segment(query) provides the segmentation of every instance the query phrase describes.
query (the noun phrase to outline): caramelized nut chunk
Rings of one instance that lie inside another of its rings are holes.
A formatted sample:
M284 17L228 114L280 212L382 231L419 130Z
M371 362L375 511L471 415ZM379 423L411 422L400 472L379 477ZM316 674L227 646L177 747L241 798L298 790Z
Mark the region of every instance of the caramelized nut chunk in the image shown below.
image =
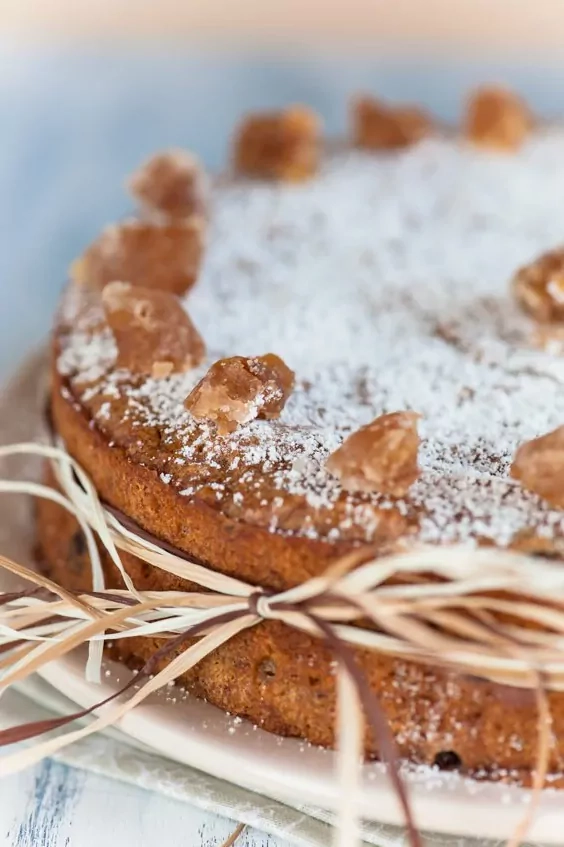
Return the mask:
M294 382L294 374L278 356L272 354L254 358L233 357L220 360L213 364L201 381L197 384L188 397L185 405L195 418L210 421L216 423L218 432L222 435L232 432L240 425L257 418L271 419L279 416L293 388Z
M197 158L187 151L175 149L156 154L148 160L130 177L129 188L134 197L148 210L161 212L169 218L187 218L194 215L206 217L207 182L205 173Z
M531 130L532 124L532 116L527 106L519 96L508 90L498 87L485 87L479 89L472 94L468 102L466 120L466 135L470 140L479 145L505 151L515 150L519 148Z
M363 97L354 101L352 109L353 135L355 146L372 150L400 148L414 144L422 138L432 133L433 129L433 122L429 115L419 108L414 106L405 106L393 107L369 97Z
M314 174L318 166L320 147L320 120L314 112L304 107L295 106L280 112L252 115L243 122L237 131L234 144L234 161L236 170L242 174L254 177L295 182L305 180Z
M125 280L136 286L171 292L180 296L191 288L197 278L203 249L203 226L199 217L162 224L133 220L109 227L100 236L71 267L71 277L74 282L88 287L101 289L110 282Z
M102 300L107 321L113 332L118 350L118 365L135 374L146 374L158 378L189 370L198 365L204 359L205 349L203 341L177 297L167 292L135 287L128 283L114 282L107 284L102 293Z
M543 323L564 321L564 249L547 252L531 263L519 269L513 278L512 283L513 292L518 302L523 309L536 320Z
M556 507L564 507L564 425L551 432L523 444L518 448L511 466L510 472L512 477L520 481L524 487L543 498Z
M350 435L338 449L328 457L326 466L329 471L340 479L343 488L350 491L377 492L395 497L403 497L419 476L418 457L419 436L417 430L417 422L419 415L413 412L404 411L382 415L369 424Z

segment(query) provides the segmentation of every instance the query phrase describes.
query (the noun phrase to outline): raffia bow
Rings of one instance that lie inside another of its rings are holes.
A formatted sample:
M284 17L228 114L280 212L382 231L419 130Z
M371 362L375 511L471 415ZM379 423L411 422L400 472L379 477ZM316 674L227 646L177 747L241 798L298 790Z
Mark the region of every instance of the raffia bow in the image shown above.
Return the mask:
M337 560L324 574L277 595L194 563L185 554L150 535L101 501L89 477L63 448L29 443L0 448L0 458L20 454L43 456L52 462L61 492L35 482L0 480L0 492L24 493L52 500L74 514L84 532L92 566L93 590L79 595L0 555L0 566L37 586L17 594L0 594L0 692L83 643L90 644L86 675L94 683L99 678L104 640L159 635L164 645L133 680L106 701L70 716L0 732L0 745L35 737L105 707L92 723L0 759L0 776L23 768L77 740L113 724L152 693L176 679L228 639L263 620L275 620L325 640L338 661L338 768L342 786L338 844L349 847L358 841L356 801L364 732L363 712L371 724L402 805L412 847L421 845L399 773L393 738L377 700L357 666L352 647L370 648L390 656L425 662L499 683L535 690L539 717L539 738L532 804L510 843L515 846L525 834L547 772L550 742L550 718L545 689L564 690L564 568L536 558L491 548L421 548L361 563L362 552ZM119 559L121 549L160 569L205 588L206 592L138 591ZM96 536L117 566L126 588L106 590ZM171 659L164 669L152 675L161 659ZM500 591L512 593L511 600L498 596ZM396 580L409 574L410 582ZM372 627L359 625L364 618Z

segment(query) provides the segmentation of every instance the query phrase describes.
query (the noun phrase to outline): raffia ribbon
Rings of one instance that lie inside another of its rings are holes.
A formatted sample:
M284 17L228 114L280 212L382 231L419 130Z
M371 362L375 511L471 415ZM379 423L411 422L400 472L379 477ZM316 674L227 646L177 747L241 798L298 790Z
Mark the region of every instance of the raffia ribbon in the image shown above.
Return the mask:
M399 776L393 739L381 708L356 665L352 647L372 649L389 656L423 662L508 685L535 690L539 709L539 741L533 800L526 818L510 843L515 846L523 836L544 783L550 752L550 720L545 689L564 690L564 568L548 561L494 548L426 547L363 562L361 551L337 560L324 574L277 595L201 566L130 523L101 501L89 477L62 447L27 443L0 448L0 457L31 453L51 460L61 492L35 482L0 480L0 492L24 493L53 500L75 516L84 532L92 565L93 590L77 596L31 570L0 556L0 565L50 594L29 590L16 595L0 595L0 692L83 643L90 644L86 676L93 681L99 678L104 640L159 635L164 645L137 677L138 687L131 682L113 698L65 719L0 732L0 744L31 738L97 710L98 716L88 725L0 758L0 776L17 771L77 740L112 724L150 695L178 677L239 632L269 618L326 640L338 661L338 769L342 783L338 847L351 847L359 841L356 802L363 737L363 710L376 735L401 802L412 847L421 845L411 814L407 794ZM121 549L160 569L205 588L206 592L138 591L119 559ZM125 589L106 591L96 536L123 576ZM158 658L171 658L165 668L151 677ZM408 575L412 581L389 584L391 579ZM357 622L366 617L377 629L368 629ZM512 593L511 600L491 594L500 591Z

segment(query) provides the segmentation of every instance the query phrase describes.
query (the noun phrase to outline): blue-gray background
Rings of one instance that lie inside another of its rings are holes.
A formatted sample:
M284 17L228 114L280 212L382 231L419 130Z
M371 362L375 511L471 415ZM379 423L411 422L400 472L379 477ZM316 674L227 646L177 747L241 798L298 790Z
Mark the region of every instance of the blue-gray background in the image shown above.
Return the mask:
M564 115L564 67L496 60L443 61L428 59L337 56L329 53L283 59L212 53L197 49L163 51L112 49L75 51L46 46L18 50L4 46L0 48L0 377L13 368L24 352L45 337L68 264L97 233L104 224L126 212L129 204L122 188L123 177L147 155L161 147L173 145L194 148L210 168L220 168L225 160L229 136L235 122L244 111L303 101L321 111L329 133L342 133L346 126L346 102L352 91L374 91L386 97L422 102L444 118L454 121L460 114L463 95L471 85L490 80L503 81L518 88L544 117Z

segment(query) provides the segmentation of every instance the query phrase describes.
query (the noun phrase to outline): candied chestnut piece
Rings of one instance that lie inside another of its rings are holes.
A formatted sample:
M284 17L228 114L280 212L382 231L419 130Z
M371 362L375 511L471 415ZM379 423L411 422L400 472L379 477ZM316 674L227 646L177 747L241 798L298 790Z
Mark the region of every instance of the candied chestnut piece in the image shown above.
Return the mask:
M532 262L518 270L515 274L512 281L512 290L520 306L532 317L541 323L554 322L564 322L564 249L557 249L545 253Z
M71 267L71 278L75 283L92 288L101 289L110 282L124 280L136 286L161 290L181 295L191 288L197 277L203 250L204 230L199 217L165 223L131 220L109 227L99 237Z
M107 321L113 332L118 350L118 366L136 374L144 374L159 378L175 373L190 370L201 362L205 354L205 347L201 337L177 297L167 292L136 287L128 283L114 282L107 285L102 292L102 301Z
M237 171L245 176L294 182L303 181L314 174L318 166L320 147L320 120L314 112L302 106L294 106L283 111L251 115L244 120L236 134L234 144L234 164Z
M185 405L195 418L216 423L219 434L223 435L234 431L238 426L258 418L272 419L279 416L293 388L294 382L294 374L277 355L268 354L264 356L251 358L235 357L223 359L213 364L201 381L197 384L188 397Z
M532 116L526 104L518 95L504 88L491 86L480 88L471 95L468 102L465 126L466 136L475 144L503 151L517 150L529 134L532 126Z
M513 460L510 471L512 477L520 481L525 488L540 496L556 507L560 508L564 507L564 425L551 432L524 443L518 449Z
M390 149L406 147L414 144L424 137L432 133L434 127L431 117L421 109L415 106L400 106L394 107L370 97L364 96L353 101L352 111L353 138L355 146L371 150Z
M326 465L328 471L338 477L344 489L351 491L375 492L396 497L404 496L419 476L418 457L419 438L417 430L418 413L403 411L383 415L350 435L338 449L328 457Z
M198 159L189 152L181 149L174 149L156 154L145 162L133 173L128 182L129 191L148 212L158 212L169 218L188 218L194 215L205 217L207 204L207 181L205 173Z

